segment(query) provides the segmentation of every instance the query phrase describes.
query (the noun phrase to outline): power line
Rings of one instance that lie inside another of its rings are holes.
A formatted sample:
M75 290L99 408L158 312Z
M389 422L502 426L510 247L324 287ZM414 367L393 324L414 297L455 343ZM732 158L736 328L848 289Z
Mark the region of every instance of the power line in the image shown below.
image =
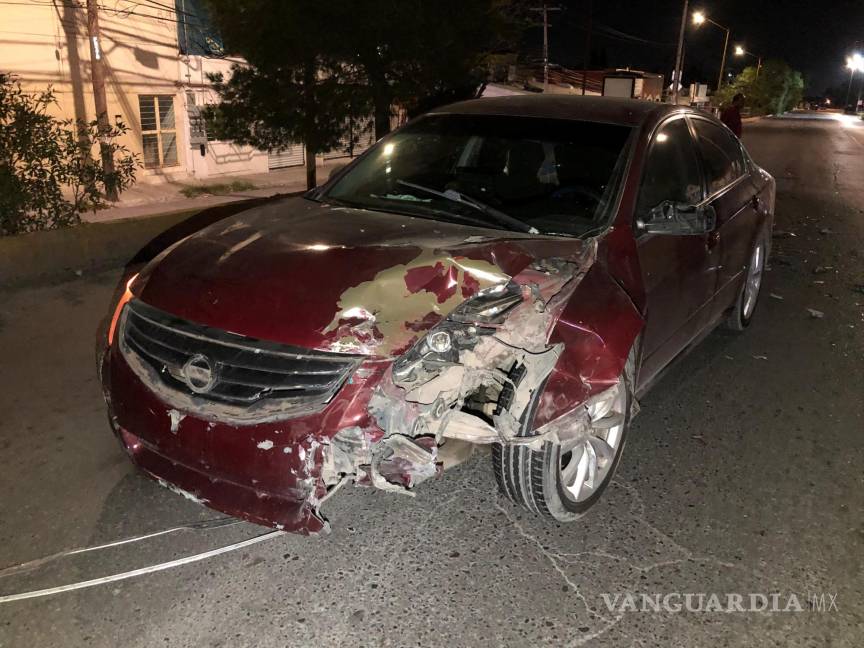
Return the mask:
M80 4L70 4L63 2L37 2L33 0L29 2L20 2L5 0L0 0L0 5L13 6L46 7L60 7L72 9L85 9L84 5ZM114 14L130 15L180 24L185 21L150 14L140 13L134 10L124 10L107 7L103 5L97 5L97 8L101 11Z
M136 10L140 5L127 9L119 9L97 5L98 10L113 14L117 17L127 18L132 15L146 19L169 22L179 25L190 25L190 21L183 18L178 19L159 16L146 13L140 13ZM60 2L56 0L48 0L44 2L33 0L26 2L21 2L13 0L0 0L0 5L40 7L48 8L53 7L61 7L71 9L86 10L85 6L81 4L70 4L71 0ZM220 58L209 45L197 39L189 39L204 51L210 52L209 56ZM166 5L154 4L164 9L173 11L177 16L177 11L171 9ZM62 23L67 17L57 17ZM186 12L181 12L187 16L195 16ZM110 27L107 31L111 31Z
M181 15L200 20L200 16L188 12L181 9L160 3L155 0L143 0L147 3L154 6L173 13L176 15Z
M130 16L131 15L158 20L180 24L186 21L149 14L139 13L135 9L127 10L121 10L113 9L100 5L99 9L103 11Z
M595 26L599 28L601 32L610 37L622 40L627 40L653 46L668 47L674 46L676 44L669 42L661 42L643 38L626 33L601 23L595 23Z

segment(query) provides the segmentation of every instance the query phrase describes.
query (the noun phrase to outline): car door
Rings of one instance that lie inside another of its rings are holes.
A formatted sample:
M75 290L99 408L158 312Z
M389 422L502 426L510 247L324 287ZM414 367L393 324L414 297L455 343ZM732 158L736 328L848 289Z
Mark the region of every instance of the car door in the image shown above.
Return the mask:
M704 182L692 132L685 117L680 115L664 122L656 129L649 144L636 207L638 253L646 294L646 321L642 339L642 361L640 371L640 385L646 384L676 356L697 334L709 308L716 288L716 268L712 266L709 244L711 234L640 233L638 222L646 219L650 210L665 201L686 205L698 205L704 200Z
M712 324L733 304L739 293L745 270L752 251L756 233L758 201L756 188L749 180L749 170L739 141L728 129L708 119L692 115L690 119L696 136L697 147L702 162L707 190L707 199L716 212L716 228L709 238L709 245L718 269L717 291L705 325Z

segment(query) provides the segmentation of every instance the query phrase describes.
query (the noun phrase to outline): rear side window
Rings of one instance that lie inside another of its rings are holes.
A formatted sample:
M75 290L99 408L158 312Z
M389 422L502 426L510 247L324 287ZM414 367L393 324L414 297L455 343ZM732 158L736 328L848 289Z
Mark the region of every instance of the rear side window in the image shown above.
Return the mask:
M745 173L745 162L739 143L732 135L718 125L703 119L694 119L693 123L697 136L697 144L704 163L707 184L710 194L722 189Z
M702 188L698 161L690 132L685 119L679 118L666 123L657 133L651 145L642 179L638 202L637 213L644 214L664 201L670 201L674 203L692 205L702 201Z

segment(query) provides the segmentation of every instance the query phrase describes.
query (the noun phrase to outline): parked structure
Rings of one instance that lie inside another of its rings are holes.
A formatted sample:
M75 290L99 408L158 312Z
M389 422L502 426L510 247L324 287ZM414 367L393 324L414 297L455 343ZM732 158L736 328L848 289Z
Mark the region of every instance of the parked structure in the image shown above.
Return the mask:
M164 0L147 4L123 0L99 7L100 35L95 45L105 69L105 86L109 121L122 121L130 128L122 143L141 157L144 167L137 177L144 182L266 172L271 169L304 164L304 147L299 144L283 151L262 151L209 137L201 115L201 107L219 100L208 79L208 73L229 74L232 64L244 64L242 59L224 55L220 38L210 28L200 0ZM39 90L52 85L58 100L53 113L60 118L94 119L96 115L91 76L91 35L88 31L87 11L82 3L36 3L0 4L0 70L17 75L26 89ZM370 144L373 136L364 132L359 145L345 146L320 157L319 161L358 154Z
M543 66L522 66L510 65L506 81L488 85L483 96L499 96L503 94L518 94L524 92L545 92L551 94L572 94L592 96L608 96L638 98L653 101L662 101L663 79L662 75L636 70L616 68L582 71L573 70L560 66L548 66L548 86L545 82Z

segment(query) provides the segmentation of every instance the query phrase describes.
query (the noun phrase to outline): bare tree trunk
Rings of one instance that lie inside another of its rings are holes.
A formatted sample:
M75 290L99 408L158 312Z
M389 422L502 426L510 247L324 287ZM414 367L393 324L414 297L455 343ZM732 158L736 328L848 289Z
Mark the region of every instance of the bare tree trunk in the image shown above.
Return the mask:
M313 146L307 143L305 146L306 172L306 177L307 189L314 189L317 185L316 151L315 151Z
M317 150L315 143L317 139L317 132L315 132L315 120L317 107L314 96L317 70L315 59L306 62L304 69L304 107L305 135L304 139L306 172L307 190L315 188L317 184L316 156Z
M383 96L379 93L376 93L374 103L375 136L376 140L380 139L390 133L391 129L391 104L389 96Z
M385 71L381 62L377 61L373 64L367 65L366 70L371 88L374 116L375 139L380 139L390 133L391 127L392 90L389 86Z

